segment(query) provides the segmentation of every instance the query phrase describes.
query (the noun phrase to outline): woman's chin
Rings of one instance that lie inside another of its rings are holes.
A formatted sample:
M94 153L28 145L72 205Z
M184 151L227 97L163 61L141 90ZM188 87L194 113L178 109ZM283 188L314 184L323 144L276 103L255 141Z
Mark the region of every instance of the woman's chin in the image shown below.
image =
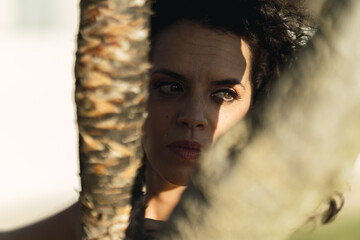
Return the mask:
M194 168L192 167L181 167L177 169L175 170L177 171L168 171L167 173L163 174L163 177L170 183L174 185L181 186L187 186L188 183L193 172L194 172Z
M182 186L186 186L196 166L198 159L199 154L195 154L192 152L180 151L180 154L169 149L168 148L166 152L161 152L161 155L153 156L154 161L147 159L147 168L151 168L156 175L161 178L164 183L168 183L170 188L175 186L170 185ZM185 157L182 156L185 155Z

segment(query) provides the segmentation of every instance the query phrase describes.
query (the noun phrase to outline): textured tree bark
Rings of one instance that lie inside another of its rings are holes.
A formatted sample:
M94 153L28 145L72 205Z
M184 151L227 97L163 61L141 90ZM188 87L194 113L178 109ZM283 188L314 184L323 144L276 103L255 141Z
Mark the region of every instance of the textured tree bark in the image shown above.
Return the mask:
M341 190L350 168L360 150L360 71L358 66L360 62L360 50L359 46L360 32L360 2L356 0L336 0L325 2L320 29L307 49L299 57L299 61L289 72L285 73L272 93L270 100L250 114L227 133L221 137L214 147L207 152L199 162L199 167L159 239L243 239L250 240L285 239L296 229L310 218L322 203Z
M80 200L82 207L83 239L123 239L128 222L129 213L131 209L130 202L132 182L139 164L141 156L140 141L143 121L146 116L145 105L147 92L146 79L149 66L148 59L148 26L149 8L146 0L81 0L81 16L76 64L76 98L79 135L80 170L82 190L80 196Z

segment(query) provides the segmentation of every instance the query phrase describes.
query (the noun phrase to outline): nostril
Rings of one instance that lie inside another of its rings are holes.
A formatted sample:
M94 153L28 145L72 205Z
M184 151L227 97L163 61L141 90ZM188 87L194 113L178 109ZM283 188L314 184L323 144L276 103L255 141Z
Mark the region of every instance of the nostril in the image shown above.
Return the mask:
M194 129L198 128L199 129L203 129L207 127L207 123L208 124L206 119L205 116L201 116L196 114L189 115L182 114L184 115L179 115L177 119L177 123L182 126L188 128Z
M182 125L188 127L189 127L189 125L186 121L182 121Z
M202 123L200 123L198 124L197 125L198 128L203 128L204 126L204 124Z

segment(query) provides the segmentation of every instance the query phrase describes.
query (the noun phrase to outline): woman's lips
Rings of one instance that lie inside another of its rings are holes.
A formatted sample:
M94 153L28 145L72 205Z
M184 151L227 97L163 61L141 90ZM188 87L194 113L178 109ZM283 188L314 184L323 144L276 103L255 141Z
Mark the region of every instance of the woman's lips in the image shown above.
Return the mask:
M167 146L169 147L169 149L179 156L179 157L183 159L188 160L198 159L201 152L202 147L203 149L202 145L196 142L184 140L185 141L176 141Z

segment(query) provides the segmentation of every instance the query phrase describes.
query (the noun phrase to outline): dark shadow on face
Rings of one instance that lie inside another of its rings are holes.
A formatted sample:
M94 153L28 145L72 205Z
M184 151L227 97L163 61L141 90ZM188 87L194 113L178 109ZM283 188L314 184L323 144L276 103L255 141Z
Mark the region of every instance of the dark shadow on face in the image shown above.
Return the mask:
M234 124L245 116L249 109L251 101L250 66L250 50L247 44L237 36L215 30L187 21L183 21L168 27L157 35L154 41L151 58L153 66L150 77L148 107L149 114L145 126L144 148L147 159L147 166L154 170L154 173L170 184L179 185L186 185L200 153L205 147L209 147L216 139Z

